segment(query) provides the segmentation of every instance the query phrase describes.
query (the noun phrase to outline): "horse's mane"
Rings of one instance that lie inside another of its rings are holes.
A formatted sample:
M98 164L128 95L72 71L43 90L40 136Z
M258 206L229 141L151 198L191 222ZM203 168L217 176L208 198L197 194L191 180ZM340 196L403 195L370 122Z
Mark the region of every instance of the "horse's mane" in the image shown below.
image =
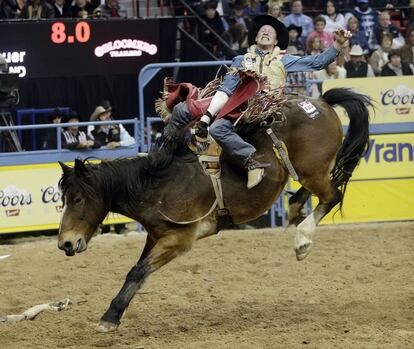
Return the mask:
M151 152L148 156L129 158L123 158L110 161L103 161L98 164L91 163L90 158L75 161L75 167L63 172L59 185L64 199L69 189L75 186L85 195L93 200L102 199L109 204L115 192L118 201L129 202L137 202L143 199L144 196L148 195L148 191L152 186L154 181L161 177L170 166L175 156L175 146L171 145L162 149Z

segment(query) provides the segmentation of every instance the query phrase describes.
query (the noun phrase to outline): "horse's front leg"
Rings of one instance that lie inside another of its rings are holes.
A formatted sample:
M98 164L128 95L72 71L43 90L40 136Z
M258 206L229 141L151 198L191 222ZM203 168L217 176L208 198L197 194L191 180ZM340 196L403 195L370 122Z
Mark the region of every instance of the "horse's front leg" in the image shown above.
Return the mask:
M132 299L136 293L141 287L148 276L155 271L182 253L190 249L195 237L195 228L192 226L188 226L173 231L169 231L157 241L145 257L140 259L136 265L131 269L127 275L125 283L117 295L112 301L109 308L102 317L96 329L100 332L109 332L117 329L121 318Z

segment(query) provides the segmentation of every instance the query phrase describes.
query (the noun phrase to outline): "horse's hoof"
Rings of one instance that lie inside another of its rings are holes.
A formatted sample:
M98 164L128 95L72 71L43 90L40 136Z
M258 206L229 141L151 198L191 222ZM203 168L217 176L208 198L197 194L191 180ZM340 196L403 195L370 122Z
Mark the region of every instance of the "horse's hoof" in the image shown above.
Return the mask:
M311 250L313 244L312 241L309 240L309 241L300 245L299 247L295 248L296 257L298 261L301 261L307 257Z
M112 332L117 330L118 326L117 324L111 323L103 320L102 319L96 327L96 331L103 333Z

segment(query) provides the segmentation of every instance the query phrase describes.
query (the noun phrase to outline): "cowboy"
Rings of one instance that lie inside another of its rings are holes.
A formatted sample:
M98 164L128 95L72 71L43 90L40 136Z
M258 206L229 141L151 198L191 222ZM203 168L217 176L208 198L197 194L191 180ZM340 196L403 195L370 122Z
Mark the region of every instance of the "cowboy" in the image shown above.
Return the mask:
M266 15L260 15L255 17L250 28L248 39L250 48L245 55L236 56L232 61L231 69L253 70L257 73L266 76L271 90L284 87L287 73L294 72L306 72L320 70L334 61L351 34L343 29L338 30L335 34L335 40L331 48L318 55L301 57L290 55L281 55L279 51L287 49L289 41L288 33L284 24L272 16ZM245 141L234 131L232 119L225 116L215 119L210 128L210 134L225 152L239 159L247 171L248 177L247 189L252 188L261 182L264 174L264 169L270 165L257 162L254 147ZM205 113L196 124L196 136L205 139L208 135L208 127L229 100L239 86L240 78L235 74L228 73L224 78L223 82L213 97ZM174 108L165 133L166 137L173 129L191 122L191 114L185 103L179 103Z

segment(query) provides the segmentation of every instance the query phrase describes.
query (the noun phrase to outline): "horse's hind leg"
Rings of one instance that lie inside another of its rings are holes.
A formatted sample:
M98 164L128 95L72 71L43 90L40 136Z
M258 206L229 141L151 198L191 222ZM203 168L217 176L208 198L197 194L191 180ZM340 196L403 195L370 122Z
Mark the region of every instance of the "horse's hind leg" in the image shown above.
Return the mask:
M303 187L302 187L294 193L289 199L289 204L288 217L289 225L294 225L296 226L302 222L302 221L307 217L302 215L301 211L304 205L308 199L310 195L309 191Z
M117 295L112 301L109 308L102 317L98 326L97 330L101 332L109 332L117 329L121 318L133 297L143 284L146 278L152 273L182 253L190 249L195 237L195 230L192 225L191 227L185 227L172 231L168 231L160 238L146 245L147 248L143 251L144 258L140 258L136 265L131 269L127 275L125 282L123 286ZM152 244L154 246L149 250Z
M340 191L331 181L329 175L322 179L320 178L314 179L310 181L305 181L303 184L308 190L319 198L319 202L317 206L310 215L307 216L297 227L294 244L297 260L303 260L309 254L312 246L312 235L317 225L327 213L331 211L333 207L341 201L342 195Z

